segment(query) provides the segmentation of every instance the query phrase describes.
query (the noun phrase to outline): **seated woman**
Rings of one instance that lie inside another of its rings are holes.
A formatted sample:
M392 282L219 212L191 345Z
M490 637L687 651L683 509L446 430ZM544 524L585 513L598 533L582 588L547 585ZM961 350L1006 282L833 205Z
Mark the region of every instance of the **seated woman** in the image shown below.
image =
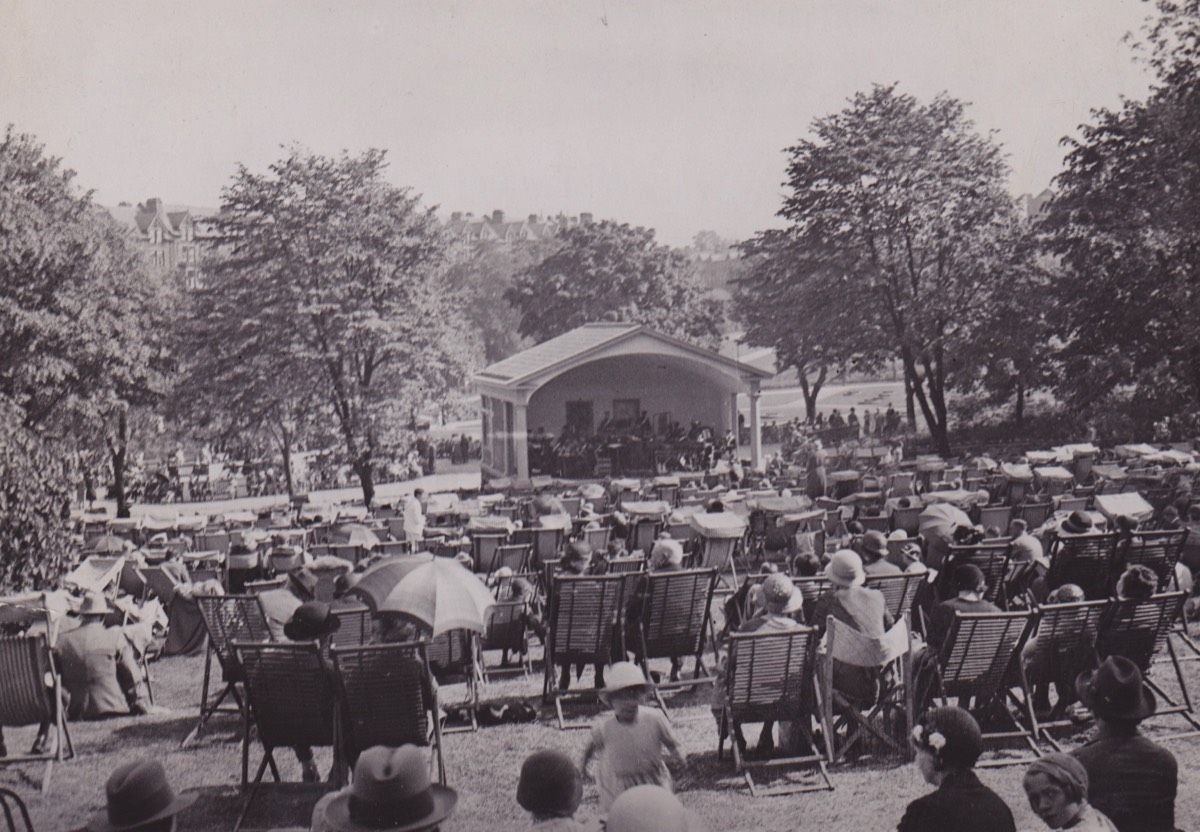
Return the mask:
M980 781L973 769L983 749L982 733L975 719L965 710L955 707L939 707L926 713L913 729L911 741L916 754L916 764L926 782L936 787L936 791L910 802L897 828L899 832L1015 832L1015 823L1010 809L999 796Z
M1021 663L1027 679L1032 686L1033 704L1037 712L1049 714L1052 719L1060 718L1075 700L1074 679L1081 671L1095 666L1097 662L1094 649L1095 631L1081 634L1081 627L1060 620L1059 634L1052 644L1043 644L1048 635L1036 634L1029 638L1021 651ZM1046 610L1059 605L1075 604L1086 600L1082 588L1074 584L1064 584L1050 593L1041 609ZM1062 656L1062 648L1056 649L1055 644L1062 645L1064 637L1078 643L1070 656ZM1050 705L1049 690L1052 682L1056 690L1057 700L1052 710ZM1079 610L1081 621L1086 610Z
M1030 765L1024 776L1023 785L1032 810L1053 830L1069 829L1073 832L1118 832L1117 827L1102 813L1088 803L1088 775L1080 762L1067 754L1054 753L1043 756Z

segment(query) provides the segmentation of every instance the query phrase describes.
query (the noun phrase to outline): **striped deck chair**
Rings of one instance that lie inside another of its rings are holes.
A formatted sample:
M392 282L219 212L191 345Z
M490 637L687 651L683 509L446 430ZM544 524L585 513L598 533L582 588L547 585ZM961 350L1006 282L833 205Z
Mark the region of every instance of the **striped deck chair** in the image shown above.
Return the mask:
M1113 600L1101 619L1096 642L1097 654L1101 660L1111 655L1121 655L1137 664L1143 673L1144 680L1161 700L1156 716L1179 714L1187 721L1191 730L1162 736L1173 739L1200 735L1200 725L1180 665L1169 636L1182 615L1186 594L1182 592L1159 593L1146 600ZM1153 666L1164 654L1174 670L1179 692L1172 696L1152 675Z
M610 540L612 529L610 526L601 526L600 528L592 529L584 529L582 536L584 541L590 545L594 551L602 551L606 549Z
M793 631L737 633L730 635L728 657L721 688L718 746L718 759L723 759L724 740L732 734L738 737L742 725L748 722L787 721L811 743L811 723L814 713L814 686L818 637L816 628L801 628ZM743 775L752 796L784 794L833 789L823 757L817 753L755 763L745 760L738 741L731 742L736 771ZM751 767L814 766L823 783L812 782L767 788L760 787L752 777Z
M476 532L471 534L471 553L476 572L495 571L492 567L495 562L498 551L507 540L507 533L484 533ZM521 571L515 568L514 571Z
M245 714L245 703L237 687L244 681L243 669L232 646L234 642L268 642L272 640L270 629L258 596L253 595L195 596L208 638L208 646L201 692L199 721L196 726L180 744L185 747L192 739L199 739L209 718L217 713L232 713ZM214 655L221 670L223 687L215 699L210 699L210 688ZM234 698L235 708L221 707L228 696ZM243 763L243 782L249 775Z
M647 558L640 555L634 555L626 557L613 558L607 561L607 570L608 574L634 574L644 572L647 566Z
M524 572L529 569L531 562L532 546L528 544L497 545L488 569L489 574L494 573L499 569L506 566L516 573Z
M868 575L865 582L866 587L878 590L884 595L888 610L895 621L899 621L908 614L921 584L927 577L925 573L903 573L899 574Z
M372 634L372 622L370 608L363 603L341 601L331 604L331 613L340 623L330 640L330 645L340 647L356 647L368 644Z
M1035 740L1040 732L1028 692L1024 690L1024 701L1017 700L1025 709L1029 725L1022 725L1004 706L1006 697L1012 697L1009 680L1020 675L1010 673L1034 625L1034 613L1029 611L992 613L964 613L956 612L941 651L936 658L936 696L946 705L950 698L956 698L960 707L969 710L995 705L992 711L1007 718L1014 730L985 732L984 740L1023 739L1035 755L1039 753ZM982 766L1021 764L1029 762L1029 758L1006 758L978 764Z
M465 704L469 711L469 727L442 729L443 734L478 730L476 712L479 702L478 685L482 678L479 657L479 645L477 633L463 629L453 629L436 636L426 644L426 654L432 674L439 684L465 683L467 695Z
M264 753L234 829L240 829L262 785L264 774L269 766L276 783L280 778L274 756L275 749L290 749L298 746L334 748L334 778L340 782L343 767L338 738L337 702L333 675L327 671L316 642L292 643L265 643L236 641L231 644L243 669L248 705L245 710L242 752L244 772L248 766L252 720ZM249 784L243 779L243 789Z
M1118 541L1116 548L1116 560L1111 576L1114 591L1116 581L1124 570L1132 565L1142 565L1151 569L1158 577L1158 592L1165 592L1176 577L1175 568L1180 558L1188 536L1188 528L1175 530L1153 531L1134 531L1129 541Z
M48 723L51 727L55 750L39 754L10 754L0 759L0 765L46 762L41 787L43 793L48 791L54 764L72 758L74 753L65 718L65 707L55 706L63 701L62 683L45 635L40 633L35 635L24 635L0 637L0 727L16 727Z
M519 668L527 677L531 669L527 640L526 619L530 605L524 600L499 601L489 609L485 631L480 641L480 651L501 651L501 662L497 669L508 669L508 656L510 652L518 656L520 664ZM480 667L484 681L488 681L489 667L484 660ZM501 597L508 597L507 594L497 594Z
M908 508L899 507L895 508L890 517L892 529L899 529L904 531L911 537L916 537L919 533L919 517L923 509L922 505Z
M579 576L550 575L550 591L544 664L543 701L554 700L560 729L566 728L561 701L564 697L594 694L595 690L584 692L573 690L559 691L555 683L555 673L558 666L564 664L606 665L612 662L614 632L621 633L620 625L630 581L627 575ZM587 724L570 727L587 728Z
M723 576L726 571L731 572L732 580L730 586L735 587L739 584L735 559L735 555L742 538L718 538L700 536L699 541L699 552L696 565L701 568L715 568L720 579L724 580Z
M985 600L992 602L1003 609L1007 602L1004 590L1012 548L1011 542L1007 540L1000 541L987 541L972 545L957 546L951 545L942 566L938 580L938 598L945 599L955 597L956 593L953 587L953 574L956 567L972 563L983 572L986 582Z
M1111 574L1118 537L1116 533L1059 537L1050 546L1050 567L1046 579L1047 587L1052 590L1068 583L1076 584L1082 588L1088 600L1096 600L1108 597L1112 581Z
M334 646L331 651L339 693L343 703L345 745L349 763L356 759L360 752L375 745L398 747L404 744L432 747L431 771L435 765L439 782L445 784L446 778L442 747L440 721L431 717L440 711L425 650L426 643L422 641L351 647Z
M672 572L650 573L642 576L632 593L630 604L640 604L640 609L630 614L637 617L637 654L647 677L651 679L649 664L650 659L671 659L673 668L684 659L695 658L693 680L674 680L654 685L653 694L664 711L669 713L660 691L705 684L710 681L703 663L702 655L711 624L710 610L717 574L713 568Z
M633 525L628 542L629 551L642 551L648 555L663 525L659 520L652 518L639 518Z
M1029 529L1037 529L1047 521L1053 512L1053 503L1048 501L1043 503L1027 503L1013 507L1012 519L1024 519Z
M1073 723L1062 718L1068 706L1076 700L1075 677L1096 665L1095 644L1101 618L1110 602L1105 600L1046 605L1038 608L1035 628L1027 642L1028 647L1018 665L1025 689L1031 692L1037 687L1054 683L1057 699L1048 719L1040 722L1042 737L1057 749L1057 744L1049 732L1051 728L1068 727Z

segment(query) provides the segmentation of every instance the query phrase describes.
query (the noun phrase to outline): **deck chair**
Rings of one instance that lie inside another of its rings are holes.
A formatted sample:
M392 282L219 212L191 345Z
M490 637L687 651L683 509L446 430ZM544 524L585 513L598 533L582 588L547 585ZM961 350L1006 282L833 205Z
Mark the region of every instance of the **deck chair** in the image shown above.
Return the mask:
M862 525L865 531L878 531L887 534L891 529L891 517L882 516L859 516L857 519Z
M1191 727L1187 732L1164 735L1164 739L1174 739L1200 735L1200 725L1177 657L1169 637L1173 627L1181 617L1186 594L1182 592L1159 593L1144 601L1113 600L1100 621L1096 642L1097 654L1101 660L1111 655L1121 655L1137 664L1142 671L1145 683L1155 692L1161 702L1156 715L1180 714ZM1180 694L1173 696L1152 677L1152 669L1157 659L1165 653L1175 673Z
M1006 599L1004 595L1005 584L1012 547L1011 541L987 541L972 545L950 546L938 578L938 597L944 599L954 597L956 593L953 588L953 574L956 567L972 563L983 572L986 582L985 600L996 604L1002 608L1006 606Z
M923 506L915 506L906 508L898 507L894 509L891 515L891 525L893 530L904 530L909 537L916 537L919 533L919 516L923 510Z
M248 594L259 594L274 589L282 588L286 585L287 577L283 575L277 577L259 580L251 580L245 582L245 589Z
M364 749L378 745L397 747L406 744L432 747L431 771L436 765L436 775L440 783L446 783L440 721L432 716L438 713L439 707L425 650L425 641L351 647L334 646L331 651L339 694L344 705L344 743L349 764Z
M1058 502L1058 512L1086 511L1089 500L1089 496L1061 496Z
M587 691L557 690L555 675L558 666L562 664L575 665L579 664L606 665L612 662L614 632L621 633L620 623L626 599L628 575L597 576L551 575L544 664L543 701L554 701L560 730L566 728L562 705L562 698L587 695ZM572 727L587 728L587 724Z
M724 574L727 570L733 578L728 586L735 587L739 584L735 560L735 554L741 538L729 538L701 537L697 562L697 567L717 569L718 579L724 581Z
M1029 725L1021 725L1004 706L1006 697L1013 698L1008 683L1014 676L1009 674L1034 625L1034 612L1024 611L993 613L956 613L934 667L936 678L936 696L946 705L951 697L956 698L960 707L970 710L994 704L996 713L1005 715L1012 724L1014 730L985 732L984 740L1022 739L1035 755L1039 753L1035 740L1039 731L1028 690L1023 691L1024 701L1017 700L1026 712ZM1029 762L1029 758L1009 759L979 763L983 766L1022 764Z
M489 568L494 564L498 549L503 546L507 538L507 534L499 533L494 534L486 533L472 533L471 538L472 556L476 572L495 571ZM515 568L514 571L521 571Z
M879 746L904 759L911 753L908 740L913 721L913 699L911 637L906 617L899 618L890 630L878 639L869 637L831 615L827 620L825 651L818 661L819 702L829 764L844 762L853 748L873 738ZM856 667L875 668L880 672L879 694L864 712L860 705L846 699L834 686L834 660ZM903 733L898 732L894 717L898 709L903 718Z
M1076 676L1096 665L1095 644L1101 618L1110 602L1103 600L1047 605L1038 608L1035 628L1027 642L1027 648L1017 665L1025 689L1032 695L1035 686L1055 683L1057 700L1049 719L1040 723L1042 737L1055 747L1059 747L1049 733L1051 728L1070 726L1070 721L1061 718L1068 706L1076 700L1075 685Z
M647 558L640 555L634 555L626 557L613 558L607 561L607 570L609 574L628 574L644 572L647 566Z
M182 741L181 746L187 746L192 739L199 739L209 718L217 713L232 713L245 714L245 703L237 687L245 681L243 669L232 646L233 642L270 642L272 638L264 611L257 595L226 595L222 596L196 596L196 600L208 638L200 702L200 714L198 724ZM223 686L218 696L210 701L210 688L214 655L220 668ZM233 698L236 707L221 707L228 696ZM248 775L244 759L243 783Z
M195 537L195 549L198 551L212 550L221 552L223 554L228 554L231 545L231 541L229 533L224 531L208 531L197 533Z
M640 599L635 596L631 603L641 600L641 607L637 612L637 652L646 677L650 678L649 660L667 658L679 663L688 658L696 659L692 680L676 680L654 685L653 694L664 711L669 713L660 691L707 683L710 679L701 677L702 673L707 676L702 657L710 621L710 607L718 573L713 568L674 572L649 573L640 579L642 591Z
M45 635L41 633L34 635L0 637L0 727L11 727L51 724L55 751L38 754L11 754L0 759L0 765L46 762L41 787L43 794L48 790L54 763L72 759L74 753L66 721L65 706L59 706L63 701L62 683Z
M439 684L465 683L467 695L465 704L469 711L470 727L442 728L442 734L479 730L476 713L479 702L478 685L482 678L479 659L479 647L477 633L464 629L452 629L433 638L426 646L426 654L432 675Z
M606 549L608 545L611 535L613 529L609 526L601 526L600 528L592 529L584 529L583 533L583 540L591 546L594 551L602 551Z
M1112 581L1111 574L1117 541L1117 533L1059 537L1052 543L1049 554L1050 566L1046 580L1047 587L1052 590L1068 583L1076 584L1082 588L1088 601L1108 597Z
M498 669L506 669L508 665L508 656L510 652L518 656L520 664L519 668L527 677L532 666L527 643L526 621L529 605L525 600L499 601L489 609L486 628L480 642L480 651L501 651L501 663ZM480 668L485 682L489 681L489 667L484 660Z
M336 779L340 781L341 761L336 713L337 704L334 678L326 671L317 642L291 643L265 643L234 641L231 645L243 670L248 706L243 712L243 771L247 770L250 750L251 718L263 750L263 756L234 829L239 830L261 786L265 772L269 766L276 783L280 778L274 756L275 749L290 749L297 746L332 747L334 751ZM249 784L243 779L243 789Z
M510 544L496 546L488 571L490 575L499 569L506 566L516 573L527 571L531 564L532 546L528 544Z
M1023 519L1030 530L1037 529L1045 523L1053 512L1053 503L1048 501L1043 503L1027 503L1013 507L1012 519Z
M1000 506L982 506L979 510L979 525L985 529L994 526L1000 529L1002 533L1007 533L1008 527L1014 511L1011 506L1002 505Z
M927 577L925 573L903 573L897 574L871 575L867 577L864 586L878 590L884 595L888 610L895 621L899 621L908 614L921 584Z
M370 641L372 633L371 609L363 603L341 601L331 605L331 613L340 623L330 640L331 646L344 647L356 647L366 645Z
M117 584L121 574L125 560L125 556L116 556L90 555L80 565L63 577L62 582L64 586L73 587L85 592L94 592L114 597Z
M178 584L173 576L159 567L148 566L139 568L138 573L144 583L144 590L141 597L143 603L152 596L158 598L165 607L170 604L178 588Z
M564 530L559 528L536 528L532 530L532 555L534 564L540 564L559 557L564 541Z
M6 821L7 832L34 832L34 828L27 808L24 802L16 792L5 788L0 788L0 808ZM17 824L18 817L21 821L21 828Z
M629 551L640 550L648 555L662 527L662 523L658 520L651 518L639 518L633 525L629 540Z
M724 740L747 722L787 721L811 743L811 726L818 636L815 628L801 628L794 631L731 633L720 706L718 744L718 760L723 759ZM743 758L739 743L735 740L731 744L736 771L743 775L752 796L786 794L833 789L822 755L814 754L754 763ZM760 767L814 766L823 783L790 784L782 787L764 788L755 783L750 769Z
M1111 576L1114 588L1120 572L1132 565L1143 565L1151 569L1159 577L1158 592L1165 592L1175 578L1175 567L1179 560L1188 536L1188 529L1158 531L1135 531L1129 540L1117 542L1116 556L1120 562L1115 564Z
M816 600L831 590L832 584L828 578L823 575L793 578L792 582L800 591L803 598L806 622L811 624L811 618Z

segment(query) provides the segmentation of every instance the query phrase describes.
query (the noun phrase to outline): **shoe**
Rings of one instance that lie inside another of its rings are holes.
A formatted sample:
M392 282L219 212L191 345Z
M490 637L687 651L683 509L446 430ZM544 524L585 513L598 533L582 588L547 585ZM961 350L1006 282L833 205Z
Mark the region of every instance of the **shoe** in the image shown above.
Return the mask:
M30 755L42 755L50 753L53 749L51 739L49 735L40 735L36 737L30 751Z
M302 781L305 783L316 783L320 782L320 777L318 768L314 760L309 760L302 763Z

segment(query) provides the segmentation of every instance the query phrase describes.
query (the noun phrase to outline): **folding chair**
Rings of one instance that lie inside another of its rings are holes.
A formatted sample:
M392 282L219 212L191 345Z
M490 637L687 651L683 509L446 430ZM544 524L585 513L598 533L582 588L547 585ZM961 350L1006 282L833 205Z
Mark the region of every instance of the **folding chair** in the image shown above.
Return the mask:
M1000 529L1002 533L1006 533L1014 510L1011 506L1002 505L1000 506L984 506L979 508L979 525L986 529L994 526Z
M16 820L17 816L21 819L24 832L34 832L34 828L27 808L24 802L18 794L6 788L0 788L0 808L3 812L9 832L19 832Z
M421 641L352 647L334 646L331 651L339 693L344 704L344 737L348 764L364 750L375 745L398 747L404 744L432 747L431 770L436 764L436 776L443 785L446 781L437 695L431 683L432 676L425 651L426 643Z
M508 668L508 653L514 653L519 657L520 669L527 677L532 666L527 643L526 621L529 605L525 600L499 601L489 609L486 629L480 641L480 652L499 650L502 654L500 668ZM480 664L484 682L488 682L489 668L485 660Z
M490 575L503 567L508 567L515 573L523 572L529 569L531 562L532 545L527 544L510 544L496 546L488 571Z
M921 584L926 578L926 573L903 573L866 576L865 587L879 590L884 596L888 609L894 621L899 621L908 614Z
M1111 573L1118 537L1116 533L1057 537L1051 545L1049 554L1050 566L1046 580L1047 587L1052 590L1068 583L1076 584L1082 588L1088 600L1096 600L1108 597L1112 582Z
M627 574L645 572L647 565L647 561L646 557L639 555L633 555L628 557L614 558L607 561L607 570L609 574Z
M534 564L540 564L558 557L564 543L564 531L560 528L536 528L532 530L532 554Z
M336 712L337 704L334 679L326 669L316 642L292 643L255 643L236 641L231 644L243 669L248 705L243 712L244 726L242 755L244 772L248 767L252 716L257 735L263 749L263 756L234 829L239 830L261 786L266 769L270 767L275 782L281 782L273 752L279 748L310 747L333 747L335 779L340 784L342 768ZM243 779L243 790L248 783Z
M1063 512L1086 511L1089 500L1088 496L1061 496L1058 502L1058 511Z
M142 580L144 585L142 596L143 603L152 595L160 600L166 608L171 603L178 588L178 584L173 575L159 567L146 566L139 569L138 573Z
M612 528L609 526L603 526L593 529L584 529L582 534L583 540L591 546L594 551L601 551L607 548L611 536Z
M660 692L707 683L710 679L701 677L702 672L707 676L702 657L710 621L710 607L717 576L714 568L673 572L648 573L641 578L641 608L638 612L637 645L640 663L650 679L649 660L666 658L678 663L687 658L695 658L694 678L690 680L676 680L653 685L654 696L665 712L669 713Z
M1035 686L1055 683L1057 700L1048 720L1040 721L1041 736L1054 747L1059 747L1049 732L1051 728L1071 726L1071 722L1061 718L1067 706L1075 701L1075 680L1078 675L1096 665L1095 645L1100 621L1110 602L1105 599L1043 606L1037 610L1036 627L1027 641L1027 648L1018 664L1024 689L1031 695Z
M1175 568L1179 560L1188 536L1188 528L1175 530L1153 531L1135 531L1128 540L1118 541L1115 552L1117 561L1111 575L1114 590L1120 572L1132 565L1142 565L1151 569L1158 577L1158 592L1165 592L1176 577Z
M880 638L869 637L831 615L827 620L825 653L818 656L819 701L826 742L826 751L830 765L845 761L852 748L871 739L906 760L910 751L908 740L913 721L913 702L911 637L906 617L898 619L891 629ZM834 687L834 661L855 667L876 669L879 676L879 694L864 712L860 704L850 701ZM894 716L898 708L903 716L903 733L897 732Z
M634 524L629 540L629 551L639 550L648 555L662 527L662 523L658 520L650 518L639 518Z
M706 537L702 536L700 540L700 547L697 565L701 568L711 568L716 569L720 580L724 580L723 576L726 571L730 572L732 579L730 586L737 587L738 579L734 555L741 538Z
M919 517L923 509L922 505L908 508L899 507L895 508L890 517L892 529L904 530L909 537L916 537L919 533Z
M816 601L823 595L831 590L832 584L828 578L823 575L793 578L792 582L800 591L803 598L803 605L806 621L811 624L811 619Z
M488 567L494 564L499 548L503 546L507 538L507 534L501 533L496 534L475 532L471 534L472 557L476 572L491 571Z
M356 647L368 644L372 634L372 622L370 608L362 603L341 601L331 604L331 613L339 622L338 628L332 635L330 641L331 646L344 647Z
M256 595L226 595L222 596L199 596L195 597L208 637L208 643L200 702L200 717L197 725L181 743L181 747L187 746L192 739L199 739L208 719L216 713L237 713L244 716L247 709L237 686L244 681L244 671L233 647L233 642L271 642L272 636L261 603ZM212 665L214 655L220 668L224 685L219 695L211 703L209 695ZM237 708L220 707L227 697L233 698ZM248 775L247 762L243 759L243 783Z
M426 646L425 651L432 675L440 685L460 682L465 683L467 694L466 706L469 710L470 727L442 729L443 734L478 730L476 712L479 702L478 685L482 678L479 660L478 634L465 629L452 629L433 638Z
M61 679L45 634L0 637L0 727L13 727L48 724L52 726L54 750L38 754L10 754L0 759L0 765L46 762L41 787L43 794L48 790L54 763L73 758L74 752L67 726Z
M885 534L891 531L891 518L887 516L860 516L857 519L862 525L865 531L878 531Z
M1027 503L1015 506L1012 515L1013 519L1021 519L1025 521L1030 531L1039 528L1048 520L1053 511L1053 502Z
M1097 654L1101 660L1111 655L1121 655L1137 664L1142 671L1145 681L1165 705L1160 705L1156 715L1180 714L1192 729L1185 732L1161 735L1163 739L1175 739L1200 735L1200 725L1177 657L1169 637L1173 627L1182 614L1186 592L1158 593L1147 600L1113 600L1100 621L1096 642ZM1165 649L1173 668L1180 695L1172 697L1152 676L1152 667Z
M771 721L789 722L811 746L816 651L819 638L815 629L805 627L793 631L736 633L730 635L719 716L718 759L723 759L724 740L732 734L736 737L744 723ZM788 794L833 789L825 764L824 757L816 753L753 763L744 759L736 738L731 744L736 771L743 775L752 796ZM790 784L782 787L762 788L753 780L751 767L814 766L823 783Z
M554 700L560 730L566 728L561 701L563 697L586 695L578 690L558 690L555 681L556 668L561 664L574 665L579 664L606 665L612 661L614 627L619 634L622 614L626 599L628 576L618 574L599 576L574 576L554 575L550 577L549 608L544 663L543 701ZM587 724L572 727L587 728Z
M1012 547L1011 541L988 541L972 545L961 546L951 545L938 577L938 596L942 599L954 597L953 576L956 567L969 564L975 565L983 572L986 582L985 599L1003 608L1006 604L1004 589Z
M278 577L259 580L246 581L245 588L247 593L256 595L274 589L283 588L286 584L287 580L287 576L278 576Z

